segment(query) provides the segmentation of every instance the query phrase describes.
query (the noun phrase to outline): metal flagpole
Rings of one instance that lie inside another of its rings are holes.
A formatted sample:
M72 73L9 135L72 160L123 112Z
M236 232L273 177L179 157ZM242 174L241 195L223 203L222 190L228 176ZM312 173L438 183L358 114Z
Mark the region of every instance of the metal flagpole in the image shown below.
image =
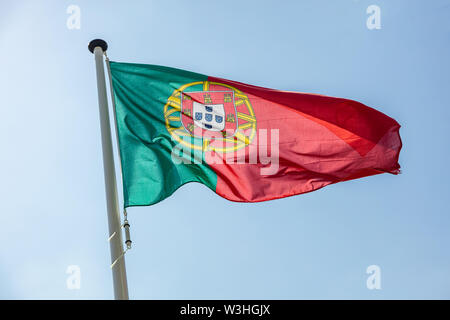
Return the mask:
M105 75L104 71L103 56L107 49L107 44L104 40L96 39L89 43L88 48L95 58L99 107L103 158L106 198L108 222L110 238L109 237L111 260L111 265L113 277L114 295L115 299L124 300L128 299L128 291L123 243L118 201L112 143L110 121L107 99Z

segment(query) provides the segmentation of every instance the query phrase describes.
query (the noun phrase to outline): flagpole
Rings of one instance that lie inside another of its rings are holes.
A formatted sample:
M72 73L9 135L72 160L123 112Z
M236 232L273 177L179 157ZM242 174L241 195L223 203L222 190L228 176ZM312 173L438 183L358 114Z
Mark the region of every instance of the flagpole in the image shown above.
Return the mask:
M125 262L123 247L122 234L117 193L115 169L114 162L109 113L106 90L106 85L104 69L103 56L107 49L107 44L104 40L96 39L90 42L88 48L90 52L94 54L95 59L97 82L99 108L103 158L104 174L106 198L109 233L110 252L111 256L111 266L113 278L114 296L116 300L128 300L128 291Z

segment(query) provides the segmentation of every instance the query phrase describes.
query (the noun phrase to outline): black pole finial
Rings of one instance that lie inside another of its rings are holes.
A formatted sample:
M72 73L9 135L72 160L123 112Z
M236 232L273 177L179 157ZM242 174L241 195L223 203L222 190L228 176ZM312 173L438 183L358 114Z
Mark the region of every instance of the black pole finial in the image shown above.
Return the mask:
M89 51L92 53L94 52L95 47L101 47L103 51L103 52L107 52L106 51L108 47L107 43L104 40L100 39L95 39L91 41L90 42L88 46Z

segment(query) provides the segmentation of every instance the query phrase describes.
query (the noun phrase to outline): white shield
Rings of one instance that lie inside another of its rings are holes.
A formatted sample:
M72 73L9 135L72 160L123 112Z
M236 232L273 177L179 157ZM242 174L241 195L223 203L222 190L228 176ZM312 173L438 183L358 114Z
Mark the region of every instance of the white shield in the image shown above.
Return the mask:
M206 130L217 131L222 131L225 127L225 112L223 104L202 104L194 101L193 104L193 115L192 115L195 125L202 128Z

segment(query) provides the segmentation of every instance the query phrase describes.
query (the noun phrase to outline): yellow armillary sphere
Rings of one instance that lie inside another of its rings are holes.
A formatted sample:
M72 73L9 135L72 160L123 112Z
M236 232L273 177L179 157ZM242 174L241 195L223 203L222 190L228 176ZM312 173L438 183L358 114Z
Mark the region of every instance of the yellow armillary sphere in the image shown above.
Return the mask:
M209 81L198 81L183 85L174 91L165 104L164 109L165 125L172 138L181 144L192 149L204 151L213 151L223 153L232 152L245 147L253 141L256 133L256 118L248 96L241 91L227 84Z

